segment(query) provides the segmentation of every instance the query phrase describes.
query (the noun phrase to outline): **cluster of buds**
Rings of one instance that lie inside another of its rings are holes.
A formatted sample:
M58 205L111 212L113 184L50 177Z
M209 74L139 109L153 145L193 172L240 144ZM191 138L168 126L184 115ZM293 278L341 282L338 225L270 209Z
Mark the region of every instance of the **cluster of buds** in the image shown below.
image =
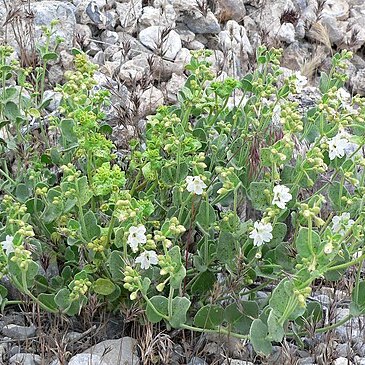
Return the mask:
M219 177L223 185L217 192L220 196L226 194L233 189L234 189L235 185L231 178L235 178L234 172L234 168L232 167L224 168L220 166L216 167L215 171L219 174Z
M22 270L26 271L28 268L29 263L32 261L31 256L31 252L27 250L22 246L16 246L14 249L14 254L11 258L11 261L15 262L20 268Z
M70 294L70 300L73 301L78 300L80 296L81 295L85 295L89 289L91 287L92 283L88 278L80 278L82 279L78 279L74 280L72 290Z
M177 236L183 234L186 230L184 226L180 224L179 223L178 219L175 217L173 217L170 219L169 232L172 234Z
M45 187L37 187L35 191L35 194L38 196L42 197L46 195L48 191L48 187L44 186Z
M308 298L311 293L311 289L310 287L306 287L306 288L299 290L294 290L294 294L296 297L299 303L299 306L303 308L307 307L306 306L306 298Z
M108 241L108 237L105 235L98 238L97 238L87 244L87 247L95 252L103 252L105 249Z
M124 280L123 278L124 283L123 287L129 291L130 293L131 291L130 298L131 300L135 300L137 298L137 294L140 289L141 285L140 276L138 272L130 267L131 266L126 266L124 272Z
M30 224L22 222L21 220L22 224L21 223L20 227L17 232L18 233L24 237L34 237L35 235L34 230L33 232L33 228Z
M173 245L172 244L171 240L166 237L161 231L157 230L155 231L154 232L154 240L156 243L161 242L164 247L169 248Z
M281 118L280 120L283 126L284 131L287 133L293 133L302 132L303 130L303 122L301 116L298 111L299 102L287 102L286 104L281 107Z
M6 194L5 194L3 198L2 203L3 206L7 216L9 219L22 217L27 211L27 209L25 205L15 201L12 197Z
M170 275L170 276L174 274L176 268L176 264L174 263L169 255L163 256L165 255L159 255L158 257L159 261L159 265L161 269L160 272L160 274L161 276Z
M137 214L138 210L138 208L132 208L131 205L131 200L130 202L131 197L128 193L124 198L124 199L117 200L115 204L116 211L115 215L116 214L120 222L123 222L130 218L135 218Z
M193 162L192 160L192 165L195 170L196 168L196 175L198 175L202 174L207 167L207 166L204 161L205 161L205 154L202 152L200 152L196 157L195 155Z
M1 260L0 263L0 279L1 279L6 275L8 274L8 265L6 260Z
M76 170L76 168L70 162L69 164L61 166L61 169L64 173L64 177L65 177L67 182L72 182L76 180L81 174L81 172Z
M322 227L325 223L318 215L320 214L321 210L321 206L324 201L325 201L324 197L321 194L318 199L314 202L312 207L311 208L309 204L303 203L300 204L300 209L299 214L304 218L304 222L308 222L308 220L312 220L317 227Z
M307 172L312 171L316 173L323 173L327 170L327 166L324 162L324 157L322 152L320 148L318 147L314 147L307 152L306 158L304 161L302 166L303 170Z

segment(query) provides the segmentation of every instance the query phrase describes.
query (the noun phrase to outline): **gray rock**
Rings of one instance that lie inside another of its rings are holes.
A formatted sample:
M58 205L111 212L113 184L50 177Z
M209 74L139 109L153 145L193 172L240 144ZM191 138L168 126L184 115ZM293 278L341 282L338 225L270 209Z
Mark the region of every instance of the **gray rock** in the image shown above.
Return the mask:
M169 4L158 8L150 6L147 6L143 8L142 14L139 20L140 30L151 26L161 26L175 28L177 15L173 6Z
M86 47L90 45L91 40L92 36L92 32L89 26L85 24L76 24L75 29L75 38L78 43L81 47Z
M68 363L68 365L111 365L111 363L104 362L101 356L96 354L78 354L74 356L73 356Z
M221 29L218 21L214 14L209 10L205 16L199 12L195 12L193 16L191 15L184 17L184 22L188 28L192 31L197 34L204 34L211 33L215 34L220 33Z
M78 3L76 10L76 16L78 23L83 24L92 24L99 27L105 25L107 20L106 16L101 10L97 2L88 0L83 0Z
M120 67L119 76L121 80L129 84L134 80L141 80L146 73L149 72L149 66L148 61L146 55L138 55L140 56L133 57L132 60L126 62Z
M45 37L41 28L44 26L49 26L52 21L56 19L60 21L54 28L54 33L51 38L52 43L54 44L56 37L60 37L64 39L64 41L59 47L59 49L63 49L72 50L76 26L76 20L73 7L68 3L61 3L58 1L43 1L39 3L32 4L32 11L34 15L34 21L36 32L36 42L43 44L45 40Z
M50 104L48 105L46 109L51 112L54 112L59 106L61 102L62 98L62 94L59 92L55 92L51 90L46 90L43 95L43 101L50 100ZM57 275L52 275L55 276Z
M101 37L100 36L101 41L105 43L104 49L108 46L117 44L119 41L119 37L118 33L113 31L107 30L106 30L102 32Z
M85 351L82 355L92 354L93 356L98 355L103 362L99 365L114 365L118 364L129 365L136 365L140 364L138 356L136 352L136 342L133 338L129 337L125 337L115 340L107 340L100 343L92 347ZM71 363L70 361L69 365L82 365L85 363ZM87 362L85 365L89 365Z
M63 79L64 72L63 68L59 65L55 64L57 65L52 65L49 69L47 74L48 80L52 85L60 84Z
M60 52L60 61L62 66L65 70L69 70L73 68L74 66L74 56L67 51L65 50L64 50Z
M22 326L13 324L9 324L5 326L4 326L1 331L3 335L14 339L24 339L29 338L35 336L36 332L36 327L34 326Z
M354 363L348 359L344 357L340 357L338 358L333 361L333 365L351 365Z
M100 50L102 50L101 44L98 42L91 41L87 49L87 53L91 56L95 56Z
M120 23L123 30L129 33L134 32L137 28L137 24L138 20L142 14L142 0L132 0L122 3L116 3L116 10L119 16Z
M166 28L158 26L152 26L142 30L139 34L139 39L142 44L164 58L171 60L174 60L176 56L182 47L181 40L177 32L171 30L167 32Z
M320 20L320 22L327 30L329 39L332 44L340 44L343 42L346 32L348 24L348 22L342 21L340 21L333 17L328 15L323 15ZM314 39L319 36L315 35L314 33L314 37L311 37L311 39L313 38ZM311 33L311 32L308 33L309 37Z
M9 363L11 365L40 365L42 361L41 357L38 355L31 354L27 353L19 353L17 354L16 354L10 358Z
M194 41L195 37L195 36L194 32L190 31L184 24L180 24L175 30L179 35L182 42L184 43L188 43Z
M364 96L365 94L365 69L362 69L358 70L355 76L350 80L350 84L352 85L353 91L354 94L358 94Z
M197 50L204 49L205 47L205 45L197 40L193 40L192 42L186 43L186 48L188 48L190 50Z
M186 364L189 365L208 365L204 360L198 357L192 357L188 363Z
M352 351L351 350L350 344L346 343L342 343L344 344L338 344L336 348L336 353L338 357L346 357L346 358L350 355Z
M308 357L304 358L298 359L296 364L299 365L315 365L315 361L314 358L310 357Z
M173 73L170 79L166 84L167 98L168 102L172 103L172 104L177 102L177 95L186 82L186 77L182 75L179 75L175 73Z
M105 55L103 51L99 51L93 58L93 63L94 63L101 66L102 65L105 63Z
M229 360L225 360L222 365L255 365L252 362L244 360L232 359L227 359Z
M295 28L293 24L291 23L286 23L282 24L278 31L277 38L281 41L286 43L289 44L293 43L295 40Z
M322 11L321 14L336 18L336 19L340 20L344 20L348 18L349 14L349 5L347 0L326 0Z
M353 347L353 351L358 355L361 357L365 357L365 344L363 340L361 338L361 340L355 343Z
M140 97L140 102L139 115L142 117L154 113L158 107L164 104L164 96L162 92L160 90L153 86L152 86L145 90Z
M357 357L355 355L355 364L358 365L365 365L365 357L361 357L363 358Z
M239 22L242 21L246 14L246 10L245 8L244 1L242 0L217 0L216 4L217 6L216 14L219 21L235 20Z

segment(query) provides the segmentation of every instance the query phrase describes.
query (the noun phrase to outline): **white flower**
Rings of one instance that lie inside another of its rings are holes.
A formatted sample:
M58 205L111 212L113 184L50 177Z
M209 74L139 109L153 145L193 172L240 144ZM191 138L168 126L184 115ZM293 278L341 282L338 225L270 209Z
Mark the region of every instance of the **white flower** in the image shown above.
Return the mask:
M344 212L341 216L337 216L337 215L332 218L332 230L336 233L343 235L348 231L355 222L353 221L355 220L350 219L350 213Z
M276 185L273 190L274 194L273 201L272 199L272 204L275 205L281 209L285 209L286 205L286 203L290 201L292 199L292 195L290 193L290 189L287 187L283 185Z
M297 93L301 93L305 85L306 86L308 82L308 81L307 77L303 76L298 70L297 72L295 72L296 79L295 81L295 85Z
M272 117L272 123L274 126L278 126L281 125L281 108L280 104L276 104L273 110Z
M14 252L13 236L7 235L5 241L1 242L1 245L6 255L8 255L13 252Z
M349 93L343 88L339 88L336 93L338 99L341 101L342 105L344 105L350 102L351 97L350 93Z
M349 145L349 143L347 139L343 137L343 135L339 133L334 137L328 141L329 152L329 156L330 160L334 160L336 157L341 158L346 154L346 149L348 149Z
M253 242L255 246L260 246L265 242L270 242L273 237L271 233L273 229L271 224L269 223L265 224L261 222L255 222L254 224L254 228L250 234L249 237L253 239L254 242Z
M151 265L155 265L158 264L158 258L156 252L152 250L148 251L145 251L140 254L136 259L135 262L140 264L142 269L148 269Z
M137 227L132 225L129 229L129 235L127 241L133 252L137 252L138 250L138 245L141 244L146 243L147 239L145 234L146 230L146 228L142 225L141 225Z
M333 246L331 242L328 242L324 247L324 253L327 254L331 254L333 250Z
M186 179L187 187L187 191L190 192L191 192L197 195L201 195L203 192L203 191L207 186L202 180L199 176L187 176Z

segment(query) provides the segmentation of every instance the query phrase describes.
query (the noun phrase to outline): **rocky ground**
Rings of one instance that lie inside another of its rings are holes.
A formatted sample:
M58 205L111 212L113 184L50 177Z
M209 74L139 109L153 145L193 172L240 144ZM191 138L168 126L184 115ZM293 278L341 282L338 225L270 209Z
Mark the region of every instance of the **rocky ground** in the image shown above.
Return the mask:
M80 48L88 54L93 62L101 67L97 75L99 86L112 90L113 106L110 110L109 120L114 126L114 136L119 148L123 148L127 136L135 134L143 125L144 118L163 103L177 103L177 93L187 78L183 67L189 60L191 50L210 49L214 51L211 59L218 77L232 76L240 77L254 67L255 50L261 43L284 48L283 67L291 70L300 70L315 83L321 70L328 69L330 57L337 50L346 48L355 52L348 71L350 76L348 87L353 93L365 94L365 0L118 0L28 1L5 0L0 3L1 26L0 37L15 47L23 65L32 65L32 52L36 43L43 41L41 27L56 19L60 20L53 37L60 36L65 40L60 46L60 58L49 67L48 84L55 85L63 82L64 72L72 67L72 47ZM246 365L266 363L275 364L327 365L365 364L364 321L356 319L326 335L302 338L303 346L299 347L288 341L275 348L274 354L265 360L256 358L249 344L205 335L182 339L180 334L154 334L150 329L143 333L134 334L127 318L115 317L75 323L66 318L49 319L29 305L20 309L14 307L6 311L0 321L0 352L4 364L67 364L73 365L158 364L223 364ZM341 320L348 312L347 278L343 280L342 290L324 286L314 293L312 299L322 304L326 323ZM47 98L53 97L49 112L54 111L61 97L53 91L46 91ZM51 332L61 328L57 335Z

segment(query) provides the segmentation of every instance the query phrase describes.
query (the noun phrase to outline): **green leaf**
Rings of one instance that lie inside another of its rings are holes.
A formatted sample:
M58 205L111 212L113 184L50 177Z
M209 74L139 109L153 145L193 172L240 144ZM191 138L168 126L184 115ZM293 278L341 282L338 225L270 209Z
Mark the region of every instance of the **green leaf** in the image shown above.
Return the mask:
M322 94L324 94L328 91L330 82L328 81L330 81L329 77L325 72L321 72L319 86L319 88Z
M17 185L15 194L18 200L23 203L30 197L30 192L27 186L26 185L21 183Z
M268 328L266 324L260 319L255 319L252 323L250 330L250 339L254 349L257 353L266 356L270 355L272 351L272 346L271 341L267 340L268 332Z
M224 263L228 263L232 261L236 256L235 244L235 240L233 236L230 232L222 231L219 236L217 246L217 257Z
M54 52L49 52L42 55L42 57L43 61L48 62L46 61L57 60L58 58L58 54Z
M172 314L171 318L169 322L173 328L180 328L182 324L186 323L186 318L188 310L190 307L191 303L189 299L185 297L175 297L172 302Z
M191 288L191 292L194 294L201 294L205 293L213 288L214 283L216 282L216 278L214 274L210 271L205 271L201 273L200 273L197 278L193 284Z
M41 117L41 114L38 109L34 108L30 108L28 111L29 115L37 119Z
M40 295L39 293L38 299L40 302L52 311L54 311L58 309L58 307L55 301L55 295L53 294L49 294L41 293Z
M104 278L98 278L94 283L93 288L95 293L106 296L107 295L109 295L113 293L115 289L115 285L114 284L111 280Z
M112 276L112 279L117 282L122 282L124 276L123 272L125 265L122 253L119 251L115 250L113 251L112 251L109 257L109 269Z
M8 269L10 274L15 277L15 278L20 285L24 288L24 284L29 289L33 286L35 277L38 274L39 270L39 266L36 262L32 261L30 261L29 260L27 269L25 273L25 283L24 283L23 283L23 273L24 271L20 268L16 262L9 260L8 263Z
M91 241L100 235L100 227L98 226L96 217L92 210L90 210L84 215L84 219L86 228L86 232L83 232L83 235L86 240Z
M93 196L88 184L87 177L85 176L81 176L83 177L78 178L76 182L78 195L78 199L81 205L83 206L87 204Z
M343 203L341 199L344 196L350 198L349 193L345 186L343 185L339 182L334 182L329 186L328 191L328 196L334 210L341 210Z
M20 112L18 107L17 104L11 101L9 101L5 104L4 113L5 117L11 120L15 121L18 116L20 116Z
M365 313L365 281L360 281L358 285L358 288L355 287L352 292L352 302L350 306L350 313L356 316L357 316L361 315Z
M312 230L311 229L311 234L307 227L301 227L295 242L295 246L299 257L303 258L307 258L312 257L315 253L319 251L321 244L321 242L320 237L318 233ZM312 247L310 247L309 238L308 240L310 233L311 235L312 243Z
M268 337L271 341L280 342L282 341L285 333L282 325L279 324L278 319L276 315L273 310L271 310L267 321L268 329L269 333Z
M242 334L248 334L250 330L251 325L254 319L258 318L259 312L259 308L257 303L253 301L243 301L239 303L233 303L229 305L229 306L225 308L224 317L228 324L236 331Z
M200 205L198 215L197 213L196 219L197 223L204 229L208 229L215 223L216 219L214 208L210 205L208 201L204 200L203 200Z
M201 328L206 329L215 329L223 322L224 316L224 310L221 306L215 305L207 305L203 307L196 313L196 314L194 318L194 325Z
M160 313L165 316L168 316L168 300L165 296L158 295L151 298L150 297L150 301L155 309ZM159 322L164 318L158 314L154 311L149 303L147 305L146 311L147 319L152 323L157 323Z
M249 196L251 201L254 208L258 210L263 211L270 206L267 195L265 194L265 190L270 190L270 185L269 183L261 182L251 182L251 183L249 187Z
M75 122L71 119L62 119L60 123L60 127L62 135L68 142L77 142L78 139L74 130Z
M287 227L285 223L279 222L274 225L272 233L273 237L269 244L270 247L275 247L283 242L287 232Z

